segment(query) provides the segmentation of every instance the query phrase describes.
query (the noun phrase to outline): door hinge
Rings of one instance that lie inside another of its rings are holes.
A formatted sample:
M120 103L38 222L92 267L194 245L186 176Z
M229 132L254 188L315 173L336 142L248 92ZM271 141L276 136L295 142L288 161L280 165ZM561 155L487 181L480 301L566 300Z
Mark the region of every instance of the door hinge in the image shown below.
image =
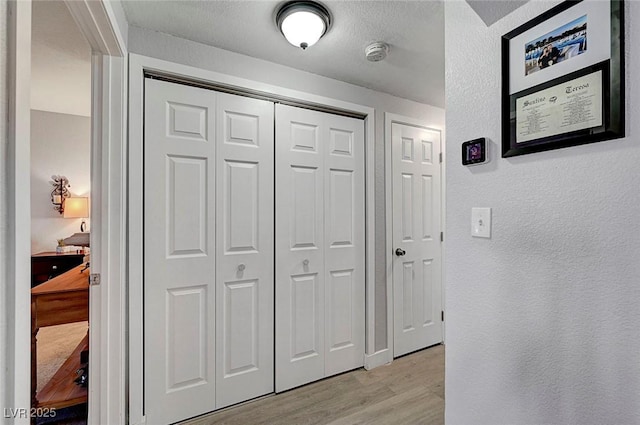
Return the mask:
M439 154L439 162L442 163L443 161L443 155L441 151Z
M444 240L444 236L443 232L440 232L440 239L442 243Z
M445 311L441 311L441 321L443 322L445 321L444 312Z
M91 273L89 279L89 284L93 286L100 285L101 281L101 277L99 273Z

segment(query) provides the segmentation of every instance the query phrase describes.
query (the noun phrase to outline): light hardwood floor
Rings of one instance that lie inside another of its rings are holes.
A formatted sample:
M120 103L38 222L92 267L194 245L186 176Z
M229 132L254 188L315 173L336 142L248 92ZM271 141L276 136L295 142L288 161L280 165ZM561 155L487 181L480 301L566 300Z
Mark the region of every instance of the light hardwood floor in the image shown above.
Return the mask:
M438 345L395 360L392 364L367 371L360 369L314 383L280 394L271 396L181 423L185 425L207 425L214 424L237 425L350 425L360 424L431 425L444 424L444 345Z
M40 391L44 386L53 376L64 362L73 352L77 346L87 333L88 326L88 322L80 322L54 326L40 328L37 338L38 339L37 352L37 391Z

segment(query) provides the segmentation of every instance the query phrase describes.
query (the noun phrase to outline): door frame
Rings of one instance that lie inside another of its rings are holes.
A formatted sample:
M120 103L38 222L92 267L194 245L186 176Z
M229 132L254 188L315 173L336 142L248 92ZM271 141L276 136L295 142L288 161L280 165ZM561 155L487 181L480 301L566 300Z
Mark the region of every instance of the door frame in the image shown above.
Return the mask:
M125 316L121 314L124 310L124 253L125 249L124 220L124 164L126 93L126 42L112 5L108 1L82 0L64 0L71 14L92 49L91 211L92 225L91 240L94 253L91 272L102 274L103 285L89 287L90 319L99 326L90 327L92 376L89 386L88 423L125 423L125 363L121 359L124 354ZM31 235L30 216L23 213L30 210L30 176L31 53L32 7L31 0L11 0L7 6L8 35L7 90L9 102L7 173L7 234L2 247L7 254L6 283L6 291L0 301L6 314L7 324L1 359L4 367L0 370L4 406L29 410L31 399L30 337L31 333L30 283ZM30 424L27 414L8 421L18 424Z
M231 91L237 90L268 98L275 98L316 109L326 108L364 116L365 132L365 338L365 365L368 357L374 354L375 318L375 211L375 109L370 107L242 78L131 53L129 57L129 160L129 250L128 254L129 268L128 272L129 292L129 423L142 425L146 420L144 415L143 286L143 160L144 77L149 72L188 82L200 82L204 85L218 87Z
M440 162L441 192L440 190L441 212L440 232L444 232L445 224L445 148L444 129L442 125L426 122L427 120L414 118L386 112L385 117L385 201L386 243L387 285L387 332L388 364L394 360L394 323L393 258L393 180L392 165L392 124L397 123L422 128L440 133L440 150L442 157ZM441 279L442 291L441 295L442 301L442 310L445 311L444 264L444 240L440 243L441 257ZM444 322L442 322L443 330L443 341L444 339Z

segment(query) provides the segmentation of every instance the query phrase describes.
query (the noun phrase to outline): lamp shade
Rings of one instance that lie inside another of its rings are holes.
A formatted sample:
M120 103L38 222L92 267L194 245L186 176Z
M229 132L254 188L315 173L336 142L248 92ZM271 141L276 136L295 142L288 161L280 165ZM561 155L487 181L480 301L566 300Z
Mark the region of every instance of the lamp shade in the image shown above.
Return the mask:
M64 218L89 218L89 206L88 197L71 197L64 200L64 212L63 214Z
M294 1L285 4L279 11L276 18L276 22L280 30L285 37L292 45L304 49L315 44L326 32L329 28L331 20L328 10L321 5L317 3L309 1Z

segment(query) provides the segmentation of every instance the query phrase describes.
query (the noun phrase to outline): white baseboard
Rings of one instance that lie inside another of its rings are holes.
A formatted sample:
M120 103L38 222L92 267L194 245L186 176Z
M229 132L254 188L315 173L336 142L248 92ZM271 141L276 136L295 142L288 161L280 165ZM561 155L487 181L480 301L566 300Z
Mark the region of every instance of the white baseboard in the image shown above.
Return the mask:
M389 349L384 349L370 355L365 354L364 368L367 370L370 370L383 365L391 363L392 359L390 357L391 353Z

